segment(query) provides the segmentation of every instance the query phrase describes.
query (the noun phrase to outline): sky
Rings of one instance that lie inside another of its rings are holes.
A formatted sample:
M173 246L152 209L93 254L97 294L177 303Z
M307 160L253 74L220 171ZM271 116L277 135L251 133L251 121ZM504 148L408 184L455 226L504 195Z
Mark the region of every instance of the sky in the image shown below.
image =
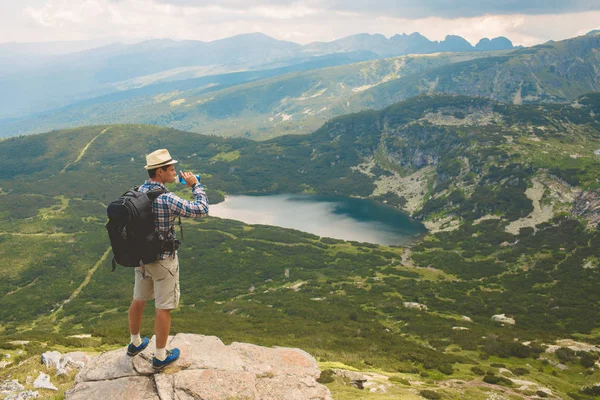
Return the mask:
M15 42L37 42L82 40L131 42L155 38L187 39L209 41L244 33L261 32L280 40L287 40L303 44L315 41L329 41L357 33L380 33L388 37L395 34L419 32L431 40L443 40L447 34L460 35L475 45L482 37L506 36L516 45L530 46L552 40L560 40L584 34L594 29L600 29L600 0L327 0L226 0L215 2L203 0L22 0L18 1L0 0L0 43Z

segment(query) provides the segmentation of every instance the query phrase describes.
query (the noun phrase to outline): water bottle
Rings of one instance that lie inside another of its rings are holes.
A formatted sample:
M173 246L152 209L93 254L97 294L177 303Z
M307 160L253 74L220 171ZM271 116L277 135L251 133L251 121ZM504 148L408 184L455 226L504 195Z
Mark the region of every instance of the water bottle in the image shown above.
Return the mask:
M180 175L184 172L180 170L178 175L178 179L179 183L184 184L186 184L187 183L183 177ZM200 182L200 175L195 175L198 181L199 184Z

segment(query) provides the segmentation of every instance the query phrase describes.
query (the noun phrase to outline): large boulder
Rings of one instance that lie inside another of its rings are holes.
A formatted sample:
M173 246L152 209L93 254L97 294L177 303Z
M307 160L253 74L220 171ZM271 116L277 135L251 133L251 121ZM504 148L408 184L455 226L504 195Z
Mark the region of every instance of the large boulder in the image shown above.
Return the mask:
M190 334L178 334L169 340L169 348L178 347L181 351L180 359L159 373L154 373L151 366L155 337L147 349L135 357L127 357L125 348L104 353L89 362L76 377L75 386L65 393L65 400L88 400L113 398L140 399L194 399L215 400L236 398L270 400L282 399L289 400L332 400L329 389L315 381L321 375L316 360L309 354L299 349L279 347L270 348L244 343L234 343L226 346L218 337Z

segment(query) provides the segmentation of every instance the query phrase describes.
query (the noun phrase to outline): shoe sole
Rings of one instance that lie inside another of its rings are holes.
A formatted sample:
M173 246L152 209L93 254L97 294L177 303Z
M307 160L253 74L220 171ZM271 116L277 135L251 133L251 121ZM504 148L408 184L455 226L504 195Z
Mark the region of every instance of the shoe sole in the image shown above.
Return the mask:
M130 352L128 349L127 354L129 356L134 356L141 353L142 352L147 348L147 346L143 348L136 352Z
M166 364L162 366L157 367L153 365L152 364L153 372L159 372L161 371L168 366L172 364L172 362L167 364Z
M153 363L152 366L154 372L159 372L163 370L165 368L169 366L174 364L179 358L176 359L164 365L160 366L155 366Z

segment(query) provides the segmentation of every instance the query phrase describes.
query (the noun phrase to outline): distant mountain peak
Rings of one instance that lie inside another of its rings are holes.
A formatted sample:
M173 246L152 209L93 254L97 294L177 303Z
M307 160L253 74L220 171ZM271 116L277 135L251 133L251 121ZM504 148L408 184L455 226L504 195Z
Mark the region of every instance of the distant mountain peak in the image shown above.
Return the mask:
M476 44L475 48L478 50L484 51L501 50L510 49L514 47L511 41L505 37L498 37L491 39L491 40L487 38L483 38Z

